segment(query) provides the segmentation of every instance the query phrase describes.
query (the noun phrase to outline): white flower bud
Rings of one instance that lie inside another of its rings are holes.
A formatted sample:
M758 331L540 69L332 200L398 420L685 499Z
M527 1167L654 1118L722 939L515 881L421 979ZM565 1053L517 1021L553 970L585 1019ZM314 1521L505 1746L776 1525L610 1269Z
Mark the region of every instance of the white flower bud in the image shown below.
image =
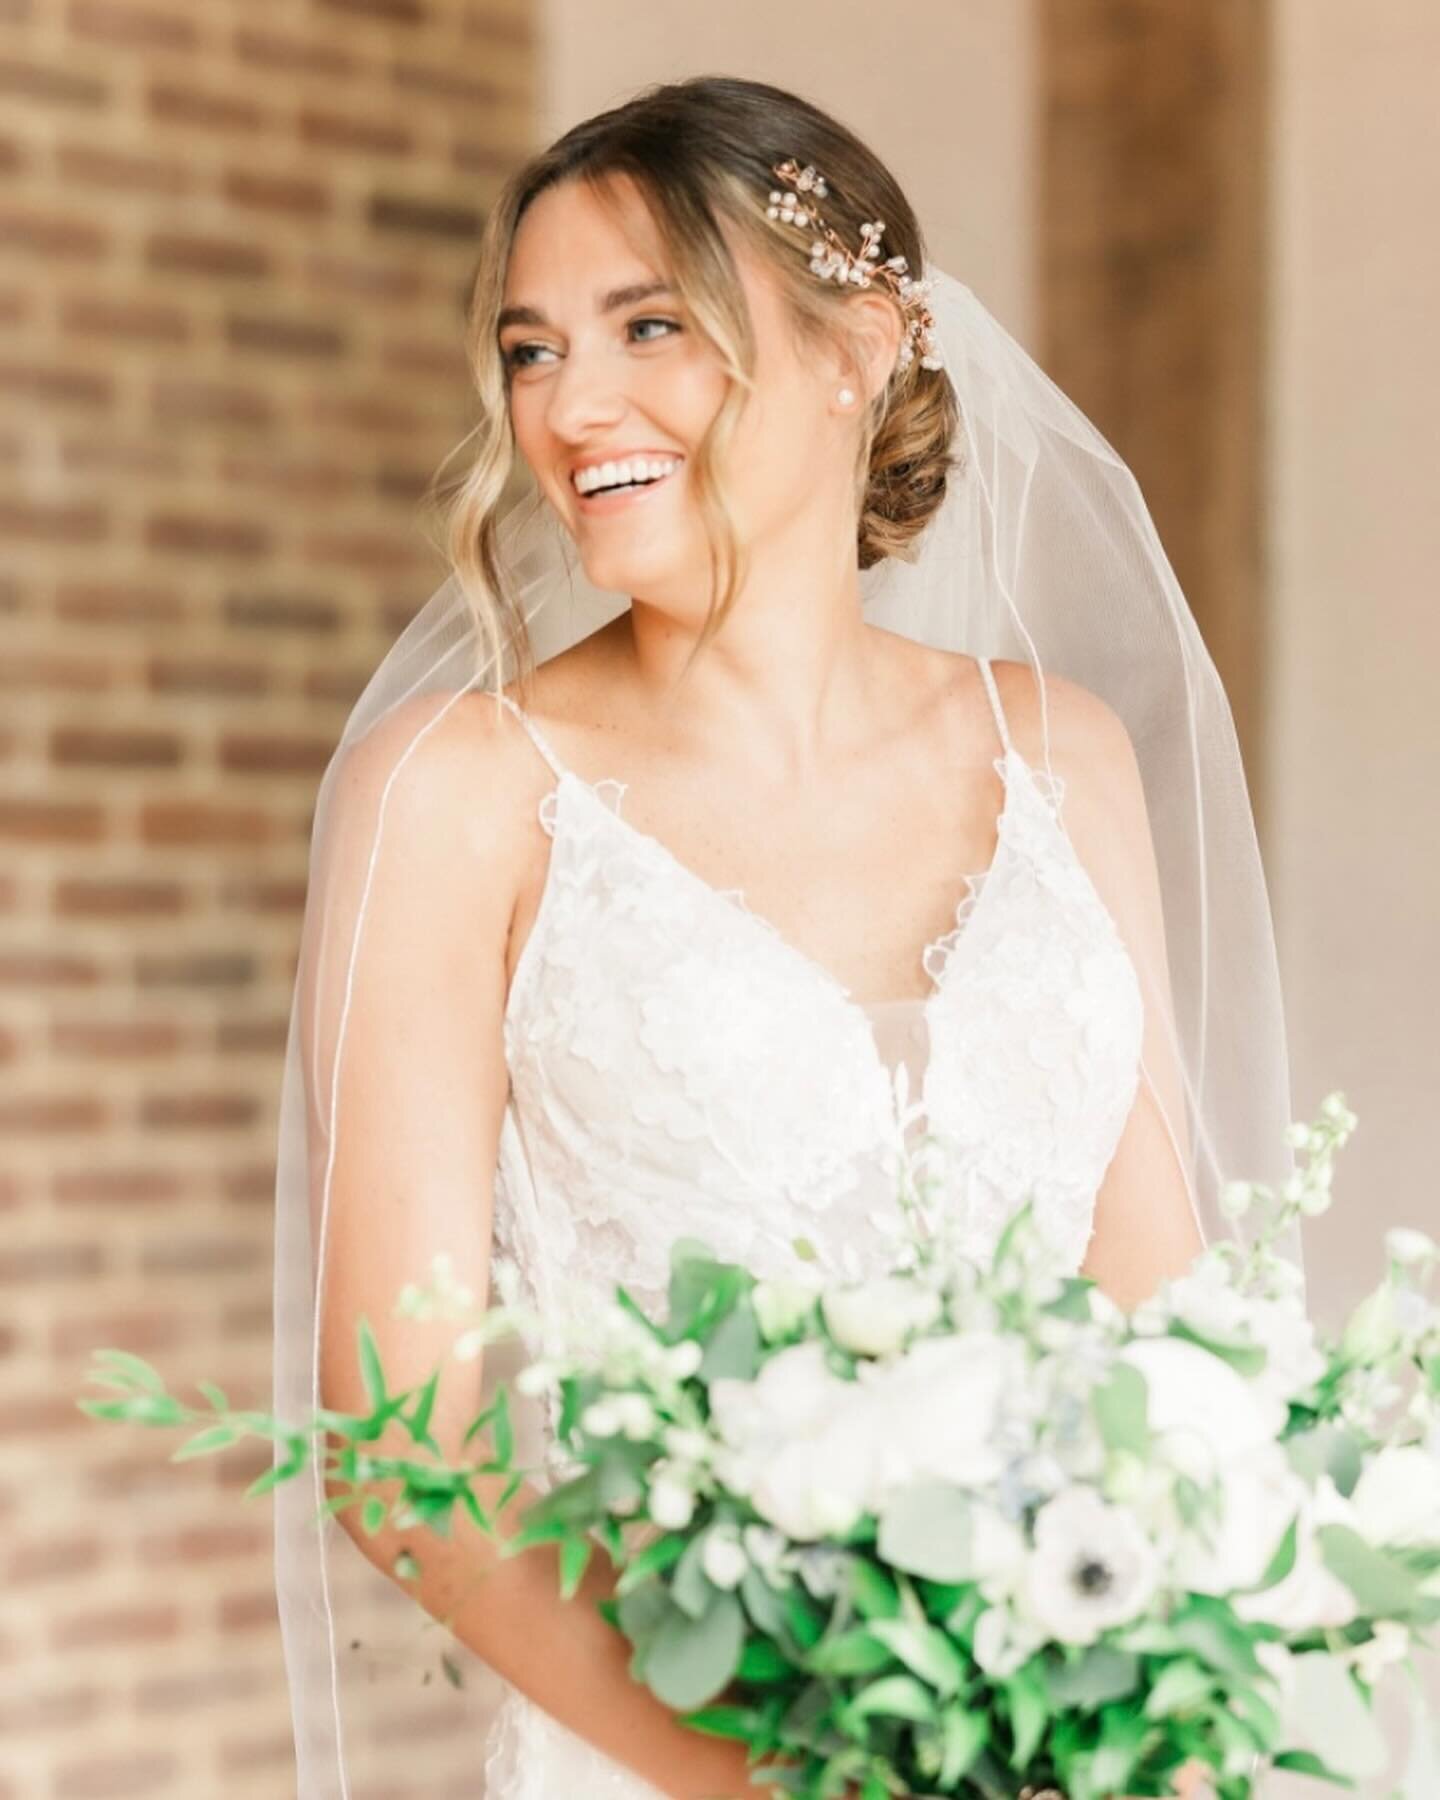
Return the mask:
M695 1499L691 1490L672 1474L665 1473L651 1479L649 1490L650 1515L655 1523L669 1530L683 1529L690 1521L694 1513Z
M581 1416L580 1424L587 1433L597 1437L609 1437L619 1433L623 1421L614 1401L607 1399L594 1402L587 1406Z
M671 1375L677 1379L687 1379L697 1372L703 1360L704 1349L695 1339L683 1339L666 1351L666 1364Z
M1403 1266L1411 1266L1431 1260L1437 1255L1437 1247L1434 1241L1424 1233L1415 1229L1401 1226L1392 1228L1385 1233L1385 1243L1387 1252L1392 1259Z
M709 1580L722 1589L731 1590L738 1586L748 1567L748 1560L735 1527L717 1526L707 1533L701 1555L703 1570Z

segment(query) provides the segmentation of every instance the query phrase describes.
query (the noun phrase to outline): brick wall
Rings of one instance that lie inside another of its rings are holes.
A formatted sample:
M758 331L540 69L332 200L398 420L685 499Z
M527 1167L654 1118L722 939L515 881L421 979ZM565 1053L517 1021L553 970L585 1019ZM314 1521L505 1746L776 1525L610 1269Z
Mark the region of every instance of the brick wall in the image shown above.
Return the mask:
M0 0L0 1197L0 1799L294 1794L293 1756L272 1594L268 1503L240 1501L267 1452L169 1465L170 1437L93 1423L74 1406L94 1345L137 1350L175 1377L208 1372L242 1405L269 1406L272 1159L279 1075L315 783L358 686L442 570L419 528L418 496L473 418L459 343L460 299L487 199L530 135L534 81L529 7L515 0Z

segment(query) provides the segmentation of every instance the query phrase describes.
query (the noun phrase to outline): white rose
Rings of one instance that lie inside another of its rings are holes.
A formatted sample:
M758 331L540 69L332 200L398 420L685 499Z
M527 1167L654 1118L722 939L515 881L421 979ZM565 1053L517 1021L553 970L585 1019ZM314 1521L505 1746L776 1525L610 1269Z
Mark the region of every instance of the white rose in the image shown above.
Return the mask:
M932 1478L967 1488L981 1487L1001 1476L1009 1456L996 1437L1006 1392L1018 1390L1027 1378L1026 1353L1017 1340L977 1332L920 1339L893 1363L868 1366L862 1387L876 1410L877 1502L915 1481Z
M1148 1606L1160 1579L1160 1559L1129 1508L1108 1504L1095 1490L1076 1486L1045 1504L1036 1515L1034 1546L1026 1569L1024 1595L1027 1613L1057 1642L1092 1644L1105 1629L1134 1618Z
M901 1276L883 1276L860 1284L826 1290L821 1303L826 1324L836 1342L853 1354L874 1357L885 1356L899 1349L913 1332L927 1328L941 1313L940 1295L917 1281Z
M1329 1475L1320 1475L1313 1495L1307 1495L1298 1515L1296 1558L1290 1573L1276 1585L1255 1595L1235 1595L1230 1603L1243 1619L1273 1624L1291 1632L1344 1627L1357 1616L1358 1608L1353 1593L1325 1566L1315 1540L1315 1528L1321 1523L1338 1522L1354 1525L1353 1508L1339 1493Z
M873 1508L878 1420L868 1408L853 1398L837 1412L827 1429L788 1444L771 1458L750 1489L750 1500L758 1513L795 1540L806 1541L847 1533L863 1513Z
M1186 1533L1173 1563L1178 1580L1195 1591L1220 1596L1259 1582L1291 1522L1306 1504L1309 1491L1277 1443L1261 1444L1237 1461L1226 1465L1219 1472L1221 1516L1218 1526L1208 1520L1202 1529Z
M810 1340L781 1350L766 1360L753 1382L724 1376L713 1381L710 1388L711 1422L729 1452L715 1461L723 1479L739 1493L748 1494L767 1463L789 1443L817 1432L854 1389L828 1367L823 1344Z
M1152 1432L1165 1440L1165 1453L1199 1479L1206 1467L1216 1472L1264 1443L1275 1441L1286 1420L1286 1408L1256 1384L1248 1381L1225 1360L1186 1340L1173 1337L1157 1337L1127 1344L1117 1355L1140 1371L1148 1383L1147 1416Z
M1381 1451L1365 1466L1351 1496L1357 1530L1373 1544L1402 1546L1440 1543L1440 1462L1419 1445L1389 1447Z
M875 1466L875 1423L862 1387L835 1374L825 1361L825 1346L809 1339L770 1356L753 1382L721 1377L710 1385L711 1415L724 1447L715 1455L715 1467L721 1479L739 1493L747 1494L759 1514L793 1538L804 1540L844 1533L871 1504Z

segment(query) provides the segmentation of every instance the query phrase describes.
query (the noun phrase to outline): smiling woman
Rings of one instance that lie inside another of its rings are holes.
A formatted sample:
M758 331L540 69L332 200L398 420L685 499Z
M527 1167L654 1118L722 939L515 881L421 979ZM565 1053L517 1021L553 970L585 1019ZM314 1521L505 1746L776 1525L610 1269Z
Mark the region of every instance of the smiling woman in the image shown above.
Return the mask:
M501 1271L540 1326L603 1305L619 1283L641 1304L663 1295L671 1241L693 1235L758 1273L793 1272L798 1238L829 1273L878 1272L891 1246L875 1216L918 1125L944 1150L947 1201L975 1255L986 1256L1027 1199L1058 1261L1129 1306L1184 1269L1202 1242L1244 1230L1219 1204L1226 1178L1285 1179L1289 1101L1273 940L1243 775L1223 692L1128 469L961 283L927 265L920 225L889 170L851 131L801 98L763 84L710 76L655 89L579 125L517 173L488 218L466 333L482 414L446 529L454 573L404 633L356 707L318 798L282 1111L276 1250L276 1411L363 1407L355 1328L368 1319L394 1388L419 1384L452 1346L454 1330L393 1319L393 1292L443 1252L476 1295ZM318 1489L277 1493L277 1564L305 1800L358 1793L366 1773L366 1681L402 1649L367 1654L366 1608L399 1585L502 1685L498 1719L477 1681L450 1702L485 1750L486 1800L641 1800L755 1793L741 1744L684 1729L641 1680L593 1603L614 1595L612 1576L592 1566L568 1603L544 1551L507 1561L464 1519L445 1542L392 1519L370 1536L346 1513L315 1525ZM482 1394L480 1363L465 1365L431 1423L454 1452ZM538 1404L521 1422L538 1455L518 1507L563 1467L554 1418Z

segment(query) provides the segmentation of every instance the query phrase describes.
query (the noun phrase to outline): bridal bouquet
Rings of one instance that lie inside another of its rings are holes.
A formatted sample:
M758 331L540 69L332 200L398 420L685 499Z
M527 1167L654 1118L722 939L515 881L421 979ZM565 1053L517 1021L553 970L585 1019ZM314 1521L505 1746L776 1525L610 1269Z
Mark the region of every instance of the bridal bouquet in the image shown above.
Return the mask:
M1300 1304L1298 1271L1269 1248L1294 1215L1329 1205L1333 1159L1356 1120L1334 1094L1314 1124L1291 1128L1302 1166L1283 1192L1232 1182L1226 1206L1259 1220L1251 1248L1223 1241L1128 1315L1089 1281L1057 1271L1023 1208L983 1266L953 1249L941 1204L905 1194L893 1268L863 1284L826 1281L799 1257L793 1279L762 1280L691 1239L673 1245L667 1311L657 1320L620 1289L596 1316L545 1325L545 1346L514 1384L548 1405L556 1429L549 1487L500 1546L507 1556L553 1541L570 1596L598 1546L619 1570L605 1616L632 1644L631 1672L696 1729L745 1741L756 1779L811 1800L843 1793L1080 1800L1170 1793L1185 1763L1208 1764L1219 1800L1250 1800L1262 1768L1287 1769L1346 1786L1384 1766L1372 1696L1392 1664L1410 1673L1414 1732L1402 1800L1440 1795L1440 1759L1412 1654L1440 1613L1440 1311L1428 1294L1438 1247L1405 1227L1387 1233L1388 1270L1333 1343L1322 1342ZM493 1454L471 1470L366 1455L376 1422L326 1412L311 1425L349 1437L334 1466L376 1530L388 1512L366 1483L400 1479L399 1523L443 1523L456 1503L499 1536L468 1484L473 1473L515 1472L508 1398L503 1388L466 1435L489 1434ZM98 1377L130 1391L119 1401L81 1403L98 1416L189 1423L148 1366L110 1351ZM377 1417L403 1419L422 1448L435 1386L391 1396L365 1324L360 1348ZM400 1310L463 1318L474 1302L441 1260L429 1288L406 1288ZM282 1441L285 1454L252 1493L304 1467L307 1431L248 1414L242 1424ZM512 1290L456 1343L460 1356L525 1321ZM176 1455L222 1448L241 1428L226 1414Z

